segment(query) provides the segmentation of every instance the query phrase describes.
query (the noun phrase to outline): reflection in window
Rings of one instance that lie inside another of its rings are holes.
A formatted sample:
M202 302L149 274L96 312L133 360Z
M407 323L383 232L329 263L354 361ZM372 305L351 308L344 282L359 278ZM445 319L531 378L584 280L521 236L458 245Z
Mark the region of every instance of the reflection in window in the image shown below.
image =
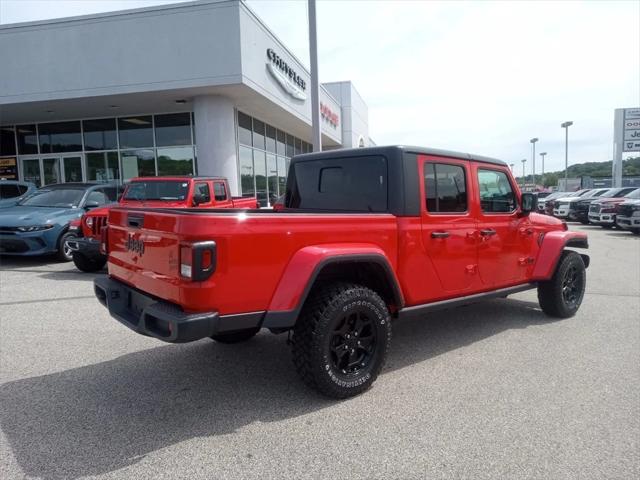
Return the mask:
M214 182L214 196L216 201L223 201L227 200L227 194L225 184L222 182Z
M134 150L124 151L120 152L122 164L122 177L125 181L138 176L156 176L155 165L155 160L154 151L151 149L146 149L144 150Z
M266 155L264 152L257 150L253 150L254 162L255 181L256 189L256 197L261 207L266 207L268 202L267 178L266 161Z
M118 119L119 138L120 142L120 148L128 148L149 147L153 147L153 140L152 117L150 116L131 117Z
M270 125L266 125L266 150L272 153L276 153L276 129Z
M277 132L277 154L279 155L286 156L286 136L284 132L279 130Z
M253 146L262 150L266 149L265 148L265 124L262 122L253 118Z
M157 149L158 167L158 175L193 175L193 147L177 147L175 148L161 148Z
M58 158L44 158L42 161L43 169L44 185L47 185L61 183L60 168L60 163Z
M52 153L63 152L82 151L82 142L80 130L80 121L72 121L70 122L44 123L38 125L38 133L41 153Z
M110 152L102 152L98 153L92 152L85 154L86 162L86 173L88 181L109 182L114 180L118 180L120 176L119 171L118 153L114 151Z
M38 144L36 130L36 125L21 125L16 127L16 131L18 146L18 150L19 154L23 155L30 154L38 154Z
M496 212L510 212L516 209L515 195L506 174L502 171L478 169L478 184L480 192L480 201L482 211L487 213Z
M239 143L243 145L252 146L252 126L251 117L238 111L238 131Z
M192 141L191 138L190 113L175 113L177 114L156 115L154 120L155 124L156 146L166 146L191 145Z
M112 118L108 118L106 119L84 120L83 123L84 145L85 149L90 151L97 150L104 150L117 149L116 119Z
M271 205L275 204L278 197L278 178L277 163L276 156L271 154L267 154L267 181L269 204Z
M64 169L64 174L65 182L82 182L82 164L81 157L66 157L63 159Z
M41 177L39 161L38 159L26 159L22 161L22 176L24 181L30 182L39 187L41 186Z
M239 164L241 184L241 192L242 196L251 197L255 196L254 174L252 149L240 145L239 152Z
M287 173L285 159L284 157L278 156L277 159L278 177L279 195L284 195L286 188L286 183Z

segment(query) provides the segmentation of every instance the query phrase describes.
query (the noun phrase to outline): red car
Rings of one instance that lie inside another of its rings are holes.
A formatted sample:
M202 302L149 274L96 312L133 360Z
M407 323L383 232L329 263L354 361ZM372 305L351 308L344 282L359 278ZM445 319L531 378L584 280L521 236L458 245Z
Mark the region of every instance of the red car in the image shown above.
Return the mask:
M159 208L241 208L250 209L259 207L257 201L254 197L231 197L227 179L219 177L139 177L133 179L128 183L118 204L134 207ZM106 255L99 250L99 243L101 230L107 223L108 212L116 204L90 210L80 219L81 235L66 242L68 247L72 250L74 263L79 270L86 272L93 272L101 270L105 266L107 259Z
M589 258L565 247L587 248L586 234L569 231L562 221L536 213L536 195L520 192L507 164L490 158L424 148L374 147L300 155L291 161L283 210L158 210L118 207L111 209L103 240L109 256L109 275L94 279L95 294L115 319L134 331L167 342L187 342L209 337L226 344L248 340L264 327L274 333L292 332L293 361L303 381L326 396L344 398L365 391L378 376L390 345L392 321L536 288L542 311L553 317L569 317L577 312L583 297Z

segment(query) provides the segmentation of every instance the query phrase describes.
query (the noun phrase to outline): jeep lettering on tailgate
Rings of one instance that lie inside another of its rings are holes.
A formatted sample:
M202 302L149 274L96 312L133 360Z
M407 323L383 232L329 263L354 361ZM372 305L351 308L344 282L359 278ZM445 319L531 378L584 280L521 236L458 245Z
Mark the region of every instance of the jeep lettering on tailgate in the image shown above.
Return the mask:
M145 250L144 243L141 239L135 239L133 235L129 234L125 245L127 250L137 254L141 257L143 255Z

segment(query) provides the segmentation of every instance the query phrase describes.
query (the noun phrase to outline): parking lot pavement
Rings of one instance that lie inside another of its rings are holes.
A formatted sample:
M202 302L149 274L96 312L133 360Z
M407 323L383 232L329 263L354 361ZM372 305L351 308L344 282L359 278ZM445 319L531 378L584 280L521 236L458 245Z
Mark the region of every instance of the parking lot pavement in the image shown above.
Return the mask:
M92 297L92 275L78 273L72 265L45 260L0 259L0 478L76 479L81 477L158 479L277 478L469 478L628 479L640 476L640 237L624 232L571 225L590 234L590 263L586 298L577 316L568 320L552 321L539 311L535 291L431 315L423 319L396 323L387 365L371 391L345 402L321 399L300 383L292 366L285 336L263 333L243 345L224 345L206 340L184 345L168 345L133 334L110 318Z

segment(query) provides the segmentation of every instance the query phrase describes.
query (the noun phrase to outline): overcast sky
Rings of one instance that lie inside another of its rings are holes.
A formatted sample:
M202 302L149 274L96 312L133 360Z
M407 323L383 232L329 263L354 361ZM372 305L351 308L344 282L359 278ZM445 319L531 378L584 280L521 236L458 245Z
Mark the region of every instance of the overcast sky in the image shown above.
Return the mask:
M517 165L516 172L521 173L520 159L528 158L527 171L531 171L531 137L540 137L536 150L537 172L541 171L538 152L548 151L545 171L558 170L564 166L564 133L559 124L569 119L575 123L570 129L570 163L611 160L614 108L640 107L640 1L560 2L318 1L319 68L321 81L352 80L369 106L370 136L379 144L412 144L466 151L498 157ZM172 3L176 0L0 0L0 24ZM302 62L308 66L307 1L248 0L249 5Z

